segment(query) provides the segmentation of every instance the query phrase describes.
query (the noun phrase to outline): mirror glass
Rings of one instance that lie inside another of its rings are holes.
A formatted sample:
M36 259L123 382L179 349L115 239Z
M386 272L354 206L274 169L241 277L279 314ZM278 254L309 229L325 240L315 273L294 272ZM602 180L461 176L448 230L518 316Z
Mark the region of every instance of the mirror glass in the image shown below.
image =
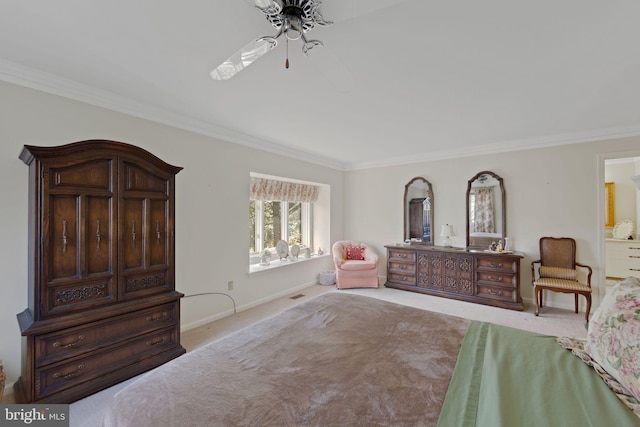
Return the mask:
M502 178L492 172L486 171L479 173L468 181L467 196L467 249L489 249L492 243L505 243L503 239L506 235L506 222L505 193Z
M416 177L405 185L404 202L404 241L410 240L413 243L417 243L429 245L433 245L433 226L434 222L433 193L431 183L422 177Z

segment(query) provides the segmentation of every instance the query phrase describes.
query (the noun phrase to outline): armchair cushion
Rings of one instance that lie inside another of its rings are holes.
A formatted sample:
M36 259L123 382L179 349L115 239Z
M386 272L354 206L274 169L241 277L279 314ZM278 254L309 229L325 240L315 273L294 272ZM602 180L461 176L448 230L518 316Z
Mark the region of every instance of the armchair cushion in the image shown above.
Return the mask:
M590 356L598 363L613 377L617 380L636 398L640 400L640 281L634 277L629 277L610 289L595 312L589 325L586 349Z
M577 280L577 270L573 269L557 267L542 266L542 264L539 269L539 274L541 278L552 278L557 279L570 280L574 281Z
M340 267L341 270L350 271L358 271L363 270L376 269L377 267L376 263L369 262L364 260L348 260L343 262L343 263Z
M365 259L364 254L365 248L361 246L354 246L348 245L350 246L346 246L346 259L349 260L363 260Z

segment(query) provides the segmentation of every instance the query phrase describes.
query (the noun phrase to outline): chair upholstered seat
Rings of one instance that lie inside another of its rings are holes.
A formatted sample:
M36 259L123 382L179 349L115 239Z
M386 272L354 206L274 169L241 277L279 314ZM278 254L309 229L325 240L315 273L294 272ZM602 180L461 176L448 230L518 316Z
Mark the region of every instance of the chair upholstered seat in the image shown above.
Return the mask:
M334 263L336 270L336 286L339 289L354 288L378 288L378 267L379 257L372 249L362 242L350 241L336 241L332 247L332 252ZM361 255L365 259L348 259L351 252ZM352 251L351 248L357 248L357 251Z
M575 312L578 313L579 306L578 301L578 296L583 295L587 302L585 318L588 323L592 299L592 293L591 282L592 270L590 266L578 263L576 259L576 241L570 238L541 237L540 242L540 259L532 262L532 284L534 288L534 296L536 303L535 315L538 316L540 309L543 305L543 292L546 290L563 293L573 293L575 301ZM589 273L586 276L586 283L582 283L578 278L578 268Z
M592 292L592 288L588 286L573 280L569 280L552 278L539 278L533 282L533 286L545 286L559 289L563 289L575 291Z
M372 262L363 260L346 260L341 264L340 269L350 271L367 270L376 269L376 264Z

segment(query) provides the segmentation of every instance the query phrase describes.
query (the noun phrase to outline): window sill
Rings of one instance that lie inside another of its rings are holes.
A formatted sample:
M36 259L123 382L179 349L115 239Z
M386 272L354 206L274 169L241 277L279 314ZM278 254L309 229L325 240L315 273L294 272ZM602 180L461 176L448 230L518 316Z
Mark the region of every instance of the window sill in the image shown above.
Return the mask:
M249 274L280 268L303 263L316 259L320 259L332 256L326 253L322 255L313 255L309 258L300 257L294 260L272 260L269 265L265 265L255 264L249 266Z

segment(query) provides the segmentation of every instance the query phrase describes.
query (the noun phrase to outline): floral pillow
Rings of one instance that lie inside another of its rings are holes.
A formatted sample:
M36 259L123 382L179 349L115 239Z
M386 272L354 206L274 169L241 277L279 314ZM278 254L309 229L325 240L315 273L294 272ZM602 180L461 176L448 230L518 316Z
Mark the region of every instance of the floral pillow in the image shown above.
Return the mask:
M607 293L589 323L586 352L635 397L640 400L640 281L634 277L630 277L615 285Z
M347 260L364 260L364 248L360 246L347 246L346 249L346 255Z

